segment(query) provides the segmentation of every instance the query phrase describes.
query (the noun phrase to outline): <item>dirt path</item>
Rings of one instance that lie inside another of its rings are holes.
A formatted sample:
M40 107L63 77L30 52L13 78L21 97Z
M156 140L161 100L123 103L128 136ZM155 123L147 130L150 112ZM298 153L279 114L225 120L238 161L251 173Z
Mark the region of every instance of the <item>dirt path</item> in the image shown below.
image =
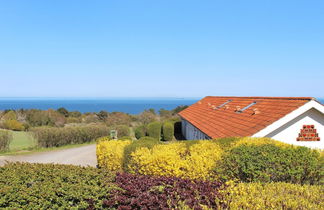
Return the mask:
M96 167L97 162L96 155L96 144L91 144L93 145L88 145L75 148L58 150L54 151L41 152L30 154L25 155L9 156L0 156L0 166L6 163L4 161L11 161L15 162L15 161L35 163L49 163L68 164L84 166L91 166Z

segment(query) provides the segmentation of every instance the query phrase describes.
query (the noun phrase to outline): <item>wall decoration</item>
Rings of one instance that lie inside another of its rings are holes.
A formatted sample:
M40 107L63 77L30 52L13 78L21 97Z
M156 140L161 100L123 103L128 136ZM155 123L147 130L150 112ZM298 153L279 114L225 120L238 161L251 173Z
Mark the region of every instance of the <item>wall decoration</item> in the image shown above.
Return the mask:
M297 141L320 141L320 137L318 135L317 131L314 126L315 125L303 125L303 128L301 129L299 134L297 138Z

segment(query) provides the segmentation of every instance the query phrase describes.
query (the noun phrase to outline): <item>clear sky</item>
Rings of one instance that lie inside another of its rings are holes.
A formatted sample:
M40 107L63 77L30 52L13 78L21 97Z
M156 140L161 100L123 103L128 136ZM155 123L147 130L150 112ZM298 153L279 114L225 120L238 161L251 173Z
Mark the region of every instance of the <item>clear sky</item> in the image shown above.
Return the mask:
M225 0L201 1L159 0L104 1L58 0L52 1L0 0L0 97L171 97L200 97L208 95L265 96L305 96L324 97L324 1L274 0Z

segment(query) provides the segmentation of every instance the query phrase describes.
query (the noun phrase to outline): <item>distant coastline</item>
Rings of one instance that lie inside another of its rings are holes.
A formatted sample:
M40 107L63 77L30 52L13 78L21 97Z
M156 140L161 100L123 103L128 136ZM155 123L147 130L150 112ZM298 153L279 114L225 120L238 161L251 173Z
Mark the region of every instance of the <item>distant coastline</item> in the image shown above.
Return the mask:
M153 108L156 112L161 109L171 110L181 105L190 105L198 101L201 98L182 98L178 97L152 98L146 98L142 97L136 98L94 98L70 98L38 97L23 98L13 97L2 97L0 100L0 110L13 109L15 110L20 109L39 109L43 110L52 109L57 109L63 107L70 111L79 111L83 113L88 112L98 112L102 110L110 112L123 112L131 114L138 114L147 109ZM324 98L319 98L317 99L320 103L324 104Z
M43 110L52 109L57 109L63 107L70 111L79 111L83 113L88 112L98 112L102 110L110 112L123 112L131 114L138 114L147 109L153 108L156 112L161 109L171 110L181 105L190 105L194 103L200 99L198 98L11 98L5 97L7 98L0 98L0 110L13 109L15 110L20 109L39 109Z

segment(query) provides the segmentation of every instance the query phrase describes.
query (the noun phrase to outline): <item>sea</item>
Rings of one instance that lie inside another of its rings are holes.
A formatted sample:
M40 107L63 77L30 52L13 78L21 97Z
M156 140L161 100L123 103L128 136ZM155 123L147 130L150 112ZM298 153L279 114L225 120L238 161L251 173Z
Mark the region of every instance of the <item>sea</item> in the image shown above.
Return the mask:
M66 108L69 111L78 111L82 113L91 112L98 112L102 110L109 112L123 112L131 114L138 114L148 109L153 109L157 112L162 108L168 110L172 110L178 106L185 105L190 105L198 101L201 98L0 98L0 110L6 110L11 109L15 110L20 109L38 109L42 110L55 109L62 107Z
M168 110L172 110L178 106L185 105L190 105L201 99L199 98L0 98L0 110L4 110L11 109L15 110L20 109L42 109L40 110L57 109L63 107L70 111L78 111L82 113L91 112L98 112L102 110L109 112L123 112L131 114L138 114L148 109L154 109L156 112L162 108ZM324 98L316 99L324 105Z

